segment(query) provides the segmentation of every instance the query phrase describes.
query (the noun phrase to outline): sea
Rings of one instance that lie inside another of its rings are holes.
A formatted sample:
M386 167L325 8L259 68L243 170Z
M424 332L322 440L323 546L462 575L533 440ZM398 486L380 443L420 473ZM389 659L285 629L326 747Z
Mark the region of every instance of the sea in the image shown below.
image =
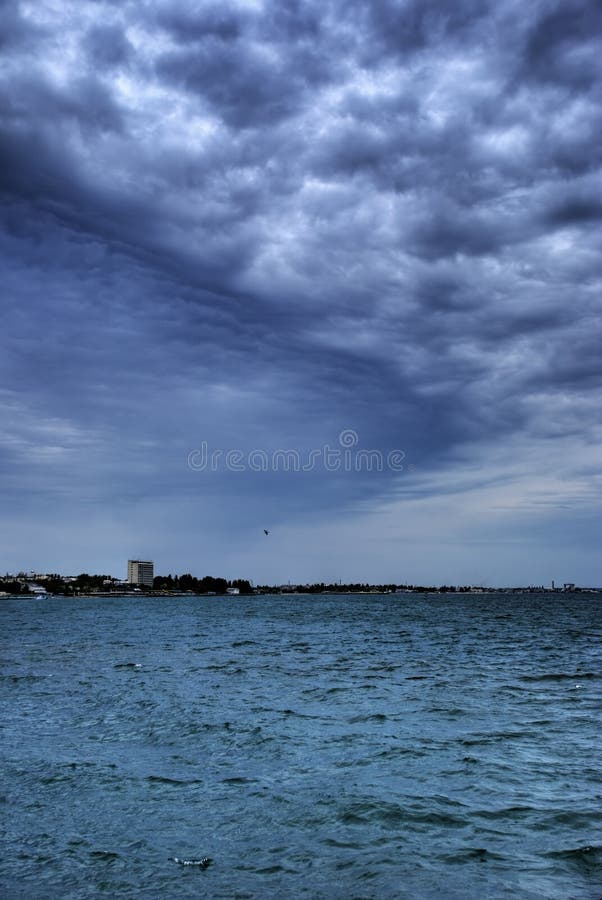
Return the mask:
M400 898L591 898L602 898L602 779L601 775L602 595L582 593L487 593L475 594L304 595L216 597L7 598L0 600L1 662L0 897L33 900L78 898L283 898L358 900Z

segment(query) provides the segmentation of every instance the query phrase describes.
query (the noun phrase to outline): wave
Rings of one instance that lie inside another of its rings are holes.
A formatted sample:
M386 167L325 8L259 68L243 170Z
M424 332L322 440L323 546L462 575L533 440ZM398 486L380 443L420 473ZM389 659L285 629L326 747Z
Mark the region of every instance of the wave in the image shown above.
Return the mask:
M100 850L93 850L89 852L89 856L96 859L101 859L107 861L113 861L121 858L120 854L116 852L112 851Z
M434 810L414 809L391 802L364 801L351 804L341 810L338 817L343 824L364 824L375 821L386 827L398 827L403 824L420 824L451 827L465 827L468 821L466 816L460 816L445 812Z
M174 786L188 786L204 784L206 783L202 780L198 779L179 779L166 776L150 775L145 780L151 783L171 785Z
M597 679L602 678L602 674L591 672L585 672L565 673L561 672L559 673L545 673L519 676L521 681L532 682L558 682L566 680L572 681L579 680Z

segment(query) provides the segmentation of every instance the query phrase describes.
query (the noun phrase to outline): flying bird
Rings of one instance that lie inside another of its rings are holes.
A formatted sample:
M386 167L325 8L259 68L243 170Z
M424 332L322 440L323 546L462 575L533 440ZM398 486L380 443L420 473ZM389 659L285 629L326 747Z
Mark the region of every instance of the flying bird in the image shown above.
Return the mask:
M266 529L264 529L264 533L266 536L269 535L269 531Z

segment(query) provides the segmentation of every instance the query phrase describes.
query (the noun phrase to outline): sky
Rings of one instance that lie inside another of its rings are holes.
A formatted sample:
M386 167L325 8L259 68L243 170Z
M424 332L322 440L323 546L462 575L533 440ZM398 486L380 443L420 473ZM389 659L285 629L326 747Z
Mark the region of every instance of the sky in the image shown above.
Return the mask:
M600 4L591 0L286 0L198 2L191 0L0 0L0 387L1 569L125 574L127 558L154 559L156 572L250 578L256 583L335 581L495 585L602 584L600 560L600 261L601 179Z

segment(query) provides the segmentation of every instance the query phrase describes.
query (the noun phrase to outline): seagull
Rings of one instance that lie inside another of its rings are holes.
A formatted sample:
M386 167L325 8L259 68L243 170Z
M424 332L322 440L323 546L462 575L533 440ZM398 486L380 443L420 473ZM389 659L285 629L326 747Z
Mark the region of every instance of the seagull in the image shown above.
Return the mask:
M269 535L269 531L266 529L264 529L264 533L266 536Z

